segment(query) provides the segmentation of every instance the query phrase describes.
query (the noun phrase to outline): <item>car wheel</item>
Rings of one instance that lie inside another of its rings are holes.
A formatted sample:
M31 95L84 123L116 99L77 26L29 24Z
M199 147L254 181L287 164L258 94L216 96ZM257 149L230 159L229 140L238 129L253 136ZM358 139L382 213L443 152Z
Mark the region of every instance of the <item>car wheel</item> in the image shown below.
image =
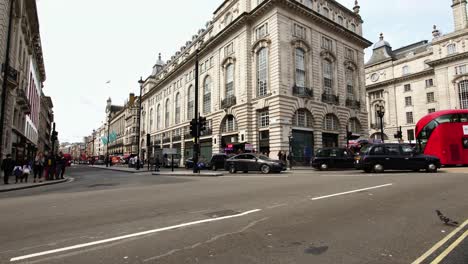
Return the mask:
M376 163L373 167L374 172L378 173L382 173L384 172L384 168L383 165L377 163L377 165Z
M432 163L429 163L427 166L426 171L430 173L434 173L437 172L437 168L436 164Z
M264 174L269 174L271 170L269 166L267 165L262 165L261 168L261 172Z
M324 163L320 165L320 170L324 171L328 170L328 164Z
M235 174L237 171L235 165L231 165L229 169L229 171L231 174Z
M247 171L243 171L244 174L247 174L249 172Z

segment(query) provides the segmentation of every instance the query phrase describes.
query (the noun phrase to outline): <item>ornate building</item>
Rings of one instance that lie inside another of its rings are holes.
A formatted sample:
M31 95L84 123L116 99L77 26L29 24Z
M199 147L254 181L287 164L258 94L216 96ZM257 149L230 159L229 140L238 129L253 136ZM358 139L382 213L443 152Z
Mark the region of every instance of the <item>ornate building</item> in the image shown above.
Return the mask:
M232 145L246 143L256 151L275 157L279 151L288 151L291 137L291 147L298 162L308 163L315 149L326 146L341 146L345 144L345 135L348 127L356 134L367 134L367 114L365 106L364 51L371 43L362 37L362 22L357 1L353 11L332 0L311 1L275 0L225 0L214 13L213 18L188 41L166 63L159 59L150 75L143 84L143 102L141 144L147 156L157 148L177 148L183 159L192 156L192 139L188 134L189 122L194 116L195 57L198 49L199 67L199 113L208 119L209 128L201 137L201 158L210 158L213 153L229 151ZM147 149L146 134L151 134L150 149Z
M42 93L41 98L40 111L39 124L39 128L38 151L45 153L51 151L51 143L52 123L54 122L53 105L51 97L43 95Z
M377 106L385 106L384 126L385 130L384 138L392 138L398 128L402 127L404 140L415 142L415 125L419 119L429 113L440 110L453 109L468 109L468 74L467 70L468 58L468 33L467 4L466 0L452 0L453 15L455 28L453 32L444 35L434 25L432 33L432 41L425 40L394 50L388 42L384 40L383 33L380 37L380 41L374 45L372 57L366 64L366 84L371 138L380 138L380 121L376 113Z
M0 58L2 65L2 71L6 70L6 77L4 81L0 74L1 83L6 82L6 89L1 91L5 99L5 104L1 105L3 114L0 120L3 120L3 127L1 139L1 155L12 154L13 158L19 160L31 158L37 150L39 139L39 122L41 97L43 84L46 78L42 51L36 2L31 0L4 1L0 2L0 24L3 28L0 32ZM9 52L6 50L9 45ZM8 68L6 66L8 60Z

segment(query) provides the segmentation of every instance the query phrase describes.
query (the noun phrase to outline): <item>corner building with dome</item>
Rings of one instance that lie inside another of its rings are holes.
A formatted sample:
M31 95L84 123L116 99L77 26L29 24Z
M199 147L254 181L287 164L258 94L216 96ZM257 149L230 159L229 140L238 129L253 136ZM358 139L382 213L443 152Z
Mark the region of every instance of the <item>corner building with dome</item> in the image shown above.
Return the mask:
M209 127L201 136L201 159L209 159L212 154L232 151L231 147L240 145L276 159L279 151L288 152L291 148L296 164L308 165L313 154L320 147L345 146L347 128L356 135L368 135L368 114L366 110L366 100L364 72L364 49L373 44L362 37L362 20L359 14L360 8L357 1L352 11L333 0L225 0L215 12L212 19L188 41L168 61L163 61L160 55L150 76L145 79L142 85L141 144L145 159L153 156L157 148L175 148L180 153L182 161L192 156L193 142L189 129L190 120L194 117L195 53L199 48L199 113L207 118ZM146 142L148 133L151 141Z

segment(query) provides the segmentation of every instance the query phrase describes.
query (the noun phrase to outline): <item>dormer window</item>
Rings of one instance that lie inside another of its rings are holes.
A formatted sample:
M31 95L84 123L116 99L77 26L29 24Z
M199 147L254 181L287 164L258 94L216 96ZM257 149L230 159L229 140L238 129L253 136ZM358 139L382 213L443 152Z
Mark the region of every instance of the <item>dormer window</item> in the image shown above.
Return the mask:
M456 46L457 45L453 43L447 46L447 51L448 55L451 55L456 53L457 51Z
M329 18L329 13L330 13L328 8L325 8L324 6L322 14L327 18Z
M409 66L404 66L402 69L402 75L408 75L410 72Z
M233 18L232 14L230 12L226 14L225 17L224 21L226 25L231 23L233 19Z

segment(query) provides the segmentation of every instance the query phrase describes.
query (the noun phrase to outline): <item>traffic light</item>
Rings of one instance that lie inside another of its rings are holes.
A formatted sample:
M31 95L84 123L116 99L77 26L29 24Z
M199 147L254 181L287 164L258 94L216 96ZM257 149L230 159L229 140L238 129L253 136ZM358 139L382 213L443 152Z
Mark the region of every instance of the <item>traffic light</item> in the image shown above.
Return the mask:
M150 134L147 134L146 137L147 147L151 146L151 138Z
M199 127L199 131L202 132L206 130L207 128L207 121L206 117L204 117L200 116L199 119L199 124L198 122Z
M53 131L51 137L51 141L54 142L58 139L58 132L57 131Z
M197 122L195 118L191 120L190 125L190 134L192 137L196 137L197 135Z

